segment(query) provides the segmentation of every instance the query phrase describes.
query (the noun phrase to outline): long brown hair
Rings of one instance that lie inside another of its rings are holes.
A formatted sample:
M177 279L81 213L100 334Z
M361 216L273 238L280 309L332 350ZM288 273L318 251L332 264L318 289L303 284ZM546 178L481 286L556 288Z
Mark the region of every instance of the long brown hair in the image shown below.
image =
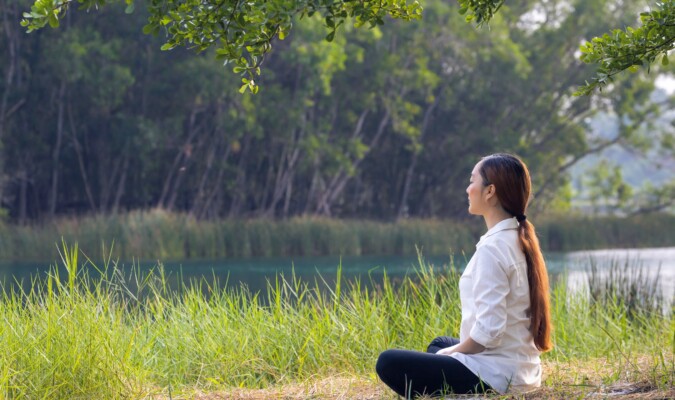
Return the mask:
M545 263L534 227L527 219L526 212L529 201L531 186L530 174L524 162L514 155L501 153L485 157L481 162L480 172L484 185L493 184L500 203L504 210L518 219L519 223L518 233L520 245L525 255L527 266L530 300L530 315L531 323L530 330L533 336L536 347L541 351L551 350L553 346L550 338L552 329L550 311L549 288L549 281Z

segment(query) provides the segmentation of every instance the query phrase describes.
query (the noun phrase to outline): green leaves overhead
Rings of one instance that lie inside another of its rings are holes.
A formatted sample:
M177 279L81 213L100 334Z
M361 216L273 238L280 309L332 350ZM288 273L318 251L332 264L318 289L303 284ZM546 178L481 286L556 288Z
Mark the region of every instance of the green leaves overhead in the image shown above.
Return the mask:
M475 23L479 26L490 21L497 11L500 9L504 2L504 0L458 0L460 7L459 13L465 16L466 21Z
M254 92L265 55L271 50L274 39L284 40L291 31L294 19L319 15L327 32L325 38L329 42L333 41L338 30L347 19L352 19L355 26L367 25L371 28L383 24L386 17L408 20L421 18L422 8L418 0L255 0L246 2L241 0L146 0L150 17L142 32L149 34L166 33L167 39L163 51L182 46L202 51L215 46L217 57L235 65L233 69L247 79L244 86ZM640 68L659 61L665 67L669 62L667 54L675 40L675 0L664 0L640 16L642 27L619 29L595 38L581 46L582 61L598 65L597 73L577 91L575 95L587 95L609 83L617 73L627 70L634 72ZM75 1L84 9L96 8L123 0L35 0L31 10L23 14L22 24L30 32L48 24L54 28L58 27L60 18ZM460 13L467 21L480 26L489 22L504 4L504 0L458 0ZM127 13L134 12L134 0L125 0Z
M383 24L385 17L407 20L419 18L421 14L421 5L415 0L369 0L357 1L307 0L242 1L236 0L148 0L147 5L149 13L148 24L142 29L145 34L165 32L168 38L161 49L169 50L181 45L201 52L215 46L217 57L228 63L233 63L236 72L245 76L244 88L248 88L252 93L257 91L256 80L265 56L271 49L273 40L277 38L283 40L291 30L294 18L310 17L316 14L321 16L328 31L325 39L332 42L339 27L349 18L355 20L356 26L367 25L371 27ZM22 24L29 32L47 25L57 28L59 19L75 0L36 0L30 12L24 13ZM81 8L87 9L103 6L117 0L77 0ZM128 13L134 10L134 0L126 0Z
M659 3L650 11L641 13L640 18L642 26L636 28L628 27L624 30L617 29L585 43L580 47L582 61L599 65L594 77L577 91L576 95L587 95L591 93L597 88L601 88L612 80L614 76L623 71L637 72L639 68L645 66L649 69L651 64L659 60L664 67L668 65L668 51L674 48L675 34L675 5L673 0L666 0Z

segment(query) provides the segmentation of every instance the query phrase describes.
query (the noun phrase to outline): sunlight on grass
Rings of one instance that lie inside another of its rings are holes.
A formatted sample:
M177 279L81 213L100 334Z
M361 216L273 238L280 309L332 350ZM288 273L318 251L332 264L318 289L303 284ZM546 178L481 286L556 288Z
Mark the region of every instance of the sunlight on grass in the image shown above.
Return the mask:
M390 396L375 379L374 364L379 353L386 348L423 349L429 339L442 334L457 335L460 321L458 274L452 266L437 268L427 264L421 259L414 275L395 281L386 277L380 281L343 280L339 265L334 277L305 282L293 275L280 275L270 281L266 291L253 293L245 287L225 288L212 281L184 282L178 290L169 288L161 265L147 275L134 271L124 274L108 256L106 264L92 268L90 260L77 259L77 248L62 247L66 270L65 277L54 267L48 275L32 280L31 290L5 289L0 302L0 347L0 398L128 398L198 396L218 396L223 393L271 393L277 390L295 390L300 393L331 391L329 381L321 385L322 379L347 379L355 386L337 384L335 391ZM673 387L673 315L651 312L640 313L638 318L628 318L619 300L616 307L598 306L585 296L569 292L563 283L555 287L552 294L555 349L544 356L546 382L544 390L555 394L581 385L589 390L618 382L645 383L661 391ZM337 277L337 285L327 284Z

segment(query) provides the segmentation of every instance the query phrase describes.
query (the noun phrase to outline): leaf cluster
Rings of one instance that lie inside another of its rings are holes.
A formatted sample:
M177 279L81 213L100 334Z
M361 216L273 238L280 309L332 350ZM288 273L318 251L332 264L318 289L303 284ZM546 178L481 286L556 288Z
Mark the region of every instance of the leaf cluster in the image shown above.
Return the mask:
M655 62L660 56L662 65L668 65L668 51L673 50L675 38L675 3L671 0L666 0L656 4L655 8L650 11L641 13L640 18L642 26L635 28L629 26L624 30L617 29L600 37L595 38L581 45L580 50L582 54L580 58L584 62L598 65L598 69L594 77L577 91L576 95L587 95L591 93L597 88L601 88L612 81L614 76L626 70L637 72L640 67L645 66L649 69L651 64Z
M503 4L505 0L458 0L460 7L459 13L465 16L466 21L475 23L479 26L490 21L499 10Z
M357 26L366 25L372 27L383 24L386 17L408 20L420 18L422 9L418 1L396 0L365 0L361 1L339 0L282 0L264 1L217 0L148 0L147 7L149 12L148 23L143 29L143 33L156 35L163 31L168 36L162 50L170 50L180 45L200 51L215 47L216 57L234 65L233 72L243 75L240 93L249 90L255 94L258 90L256 80L261 73L261 68L265 55L271 50L273 41L277 38L282 40L289 34L295 18L311 17L316 14L320 15L328 32L325 40L332 41L339 27L349 18L354 19ZM30 11L25 13L21 24L30 32L45 26L58 27L59 21L74 0L36 0ZM116 0L77 0L81 8L88 9L103 6ZM134 12L134 0L126 0L128 12Z

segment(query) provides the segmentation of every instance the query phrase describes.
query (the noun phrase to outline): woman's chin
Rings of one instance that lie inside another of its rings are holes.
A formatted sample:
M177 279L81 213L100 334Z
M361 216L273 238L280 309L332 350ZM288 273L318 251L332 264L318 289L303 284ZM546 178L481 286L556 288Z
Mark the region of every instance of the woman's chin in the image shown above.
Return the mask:
M470 215L478 216L479 215L483 215L479 213L476 210L472 209L471 205L469 205L468 210L467 210Z

